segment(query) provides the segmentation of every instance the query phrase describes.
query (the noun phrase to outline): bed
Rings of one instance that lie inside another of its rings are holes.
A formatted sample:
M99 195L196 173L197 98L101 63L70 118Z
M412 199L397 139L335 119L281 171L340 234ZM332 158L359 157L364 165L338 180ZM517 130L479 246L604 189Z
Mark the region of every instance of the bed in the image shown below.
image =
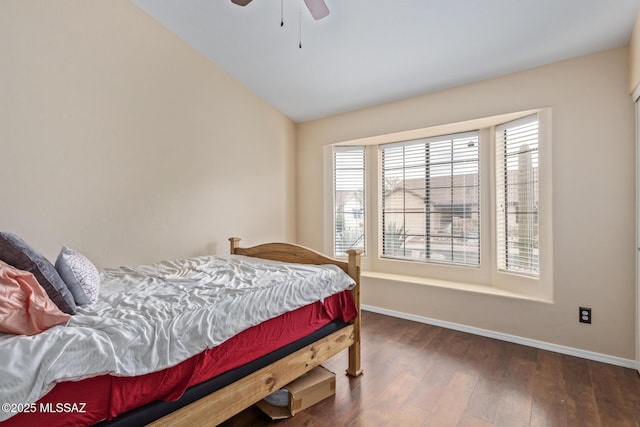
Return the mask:
M320 291L305 284L303 293L287 286L285 294L293 294L294 302L273 312L262 313L265 309L243 309L249 317L258 316L259 324L231 326L232 336L222 336L209 327L199 331L200 310L192 303L181 302L182 294L166 291L170 298L189 308L176 315L173 305L152 313L161 318L167 312L167 324L184 335L193 334L203 341L204 349L177 362L156 349L143 356L133 356L131 374L74 375L56 382L55 387L35 400L31 397L14 403L6 394L0 397L14 404L12 416L2 423L8 425L33 425L44 422L48 425L90 425L98 422L102 425L164 425L179 426L216 425L238 413L345 349L349 352L347 374L354 377L362 374L360 362L360 279L360 250L349 251L348 261L335 260L309 249L291 244L273 243L247 248L239 247L240 238L230 238L230 257L200 257L161 265L159 270L143 266L106 270L104 278L143 281L142 287L157 288L154 292L164 293L162 268L170 272L172 285L180 291L190 279L184 276L184 263L194 266L197 275L209 276L209 265L231 262L239 265L243 273L253 274L255 260L275 271L283 264L295 274L302 274L309 265L319 265L346 273L351 285L340 290L332 289ZM134 317L155 305L147 299L137 300L116 285L90 309L80 309L65 328L57 326L51 330L60 331L92 315L108 328L111 317L130 318L132 324L139 321L130 314L96 316L109 298L123 299L125 304L135 304ZM244 284L232 292L253 294L255 307L271 292L273 277L257 273L260 291L245 291ZM215 324L232 317L224 311L212 318ZM166 346L182 347L181 340L166 338ZM134 367L142 363L150 372L139 374ZM188 318L191 328L185 329L177 319ZM163 328L152 335L161 341L164 334ZM0 339L0 356L3 342L11 338L3 335ZM119 369L129 372L125 361ZM132 349L140 344L132 340L130 345ZM223 264L225 275L230 266ZM149 369L148 363L161 369ZM125 339L131 340L124 331Z

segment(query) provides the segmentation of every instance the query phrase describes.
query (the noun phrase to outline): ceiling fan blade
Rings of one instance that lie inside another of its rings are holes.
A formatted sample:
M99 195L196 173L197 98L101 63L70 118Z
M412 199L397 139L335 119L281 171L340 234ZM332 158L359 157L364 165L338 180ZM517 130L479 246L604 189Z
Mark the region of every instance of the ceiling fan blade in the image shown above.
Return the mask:
M315 20L319 20L329 15L329 10L327 6L323 0L304 0L304 1L312 16Z
M237 5L244 6L245 6L251 2L253 0L231 0L231 2Z

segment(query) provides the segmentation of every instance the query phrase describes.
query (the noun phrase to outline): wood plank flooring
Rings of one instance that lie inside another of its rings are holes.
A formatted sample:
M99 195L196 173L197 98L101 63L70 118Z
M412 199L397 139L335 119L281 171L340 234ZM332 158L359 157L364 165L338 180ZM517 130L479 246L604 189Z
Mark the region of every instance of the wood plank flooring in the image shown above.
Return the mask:
M362 363L365 375L354 379L343 375L347 365L347 353L343 352L322 365L337 373L336 394L287 420L274 422L253 406L224 423L224 427L253 426L306 426L310 427L381 426L487 427L492 426L516 427L521 426L583 426L640 427L640 376L633 370L460 332L363 311Z

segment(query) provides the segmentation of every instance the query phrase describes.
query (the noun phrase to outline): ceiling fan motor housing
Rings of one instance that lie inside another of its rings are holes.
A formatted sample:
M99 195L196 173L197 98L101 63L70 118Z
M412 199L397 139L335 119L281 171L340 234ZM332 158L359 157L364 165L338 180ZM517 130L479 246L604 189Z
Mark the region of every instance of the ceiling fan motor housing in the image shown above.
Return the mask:
M319 20L329 15L329 10L324 0L304 0L305 3L312 16L315 20ZM252 0L231 0L231 2L237 5L244 6L248 5Z

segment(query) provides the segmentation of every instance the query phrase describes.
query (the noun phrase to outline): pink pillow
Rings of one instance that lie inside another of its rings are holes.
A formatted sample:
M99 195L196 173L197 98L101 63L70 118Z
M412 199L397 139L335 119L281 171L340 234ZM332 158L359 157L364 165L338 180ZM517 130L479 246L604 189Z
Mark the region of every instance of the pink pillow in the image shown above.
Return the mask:
M32 273L20 270L0 261L0 332L14 334L33 335L41 332L55 325L68 322L70 316L62 312L52 301L37 281Z

